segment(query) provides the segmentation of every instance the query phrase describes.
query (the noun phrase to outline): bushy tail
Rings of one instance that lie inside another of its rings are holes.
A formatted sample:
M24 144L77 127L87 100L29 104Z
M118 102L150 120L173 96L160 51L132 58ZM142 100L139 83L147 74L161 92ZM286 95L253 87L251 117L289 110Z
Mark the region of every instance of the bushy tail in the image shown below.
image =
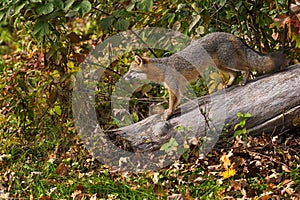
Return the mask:
M245 47L246 59L250 68L260 74L271 73L269 72L279 71L283 66L287 65L289 61L286 57L284 51L279 51L271 53L265 54L257 52L249 47Z

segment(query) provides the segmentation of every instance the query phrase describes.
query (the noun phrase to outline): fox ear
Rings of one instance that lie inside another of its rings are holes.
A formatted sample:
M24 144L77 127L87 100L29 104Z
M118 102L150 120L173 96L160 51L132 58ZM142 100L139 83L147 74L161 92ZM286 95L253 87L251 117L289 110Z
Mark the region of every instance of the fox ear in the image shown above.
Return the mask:
M135 55L134 59L135 61L138 65L142 65L143 64L143 60L142 57L138 56L140 55Z
M147 57L142 57L138 55L135 55L135 61L139 66L140 64L140 66L149 62L149 58Z

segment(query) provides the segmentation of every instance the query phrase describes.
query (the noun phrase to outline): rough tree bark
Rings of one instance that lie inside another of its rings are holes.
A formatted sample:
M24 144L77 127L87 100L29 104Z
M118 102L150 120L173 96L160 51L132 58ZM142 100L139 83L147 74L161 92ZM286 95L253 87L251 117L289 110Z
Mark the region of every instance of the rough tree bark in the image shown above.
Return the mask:
M219 132L226 123L229 132L233 132L233 126L239 122L236 114L239 112L245 113L249 112L252 116L247 122L246 126L251 134L271 133L295 128L300 126L300 63L289 67L282 71L277 73L267 75L248 82L245 86L235 86L188 102L179 107L179 108L173 117L167 121L161 120L161 115L153 115L142 121L113 131L111 136L116 138L124 143L136 152L150 152L158 149L172 137L177 138L182 137L183 133L188 144L196 138L199 139L215 132ZM217 134L212 136L218 138Z

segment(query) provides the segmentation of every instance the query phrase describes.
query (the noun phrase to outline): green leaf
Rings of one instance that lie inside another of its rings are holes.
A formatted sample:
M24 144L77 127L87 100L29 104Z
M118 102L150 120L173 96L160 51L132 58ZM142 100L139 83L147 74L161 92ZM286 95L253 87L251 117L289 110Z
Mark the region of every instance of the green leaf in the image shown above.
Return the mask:
M299 48L300 48L300 34L298 36L297 34L295 41L296 39L296 47Z
M74 10L69 10L65 16L68 17L73 17L78 16L78 12Z
M34 120L34 111L30 109L29 111L28 109L28 116L30 120Z
M242 118L243 117L243 113L239 112L238 111L237 116L238 118Z
M131 16L132 14L129 12L125 10L116 10L118 11L113 11L113 16L116 18L126 18Z
M220 7L222 7L226 4L227 0L220 0L219 3Z
M239 124L240 124L241 128L244 128L246 124L246 119L242 120L241 120Z
M83 16L89 12L91 10L92 6L90 2L86 0L85 0L80 3L80 7L78 11L79 12L81 16Z
M113 120L113 124L115 124L119 127L126 126L126 124L124 122L117 118L113 117L112 116Z
M67 0L65 3L64 10L67 11L68 11L75 1L76 0Z
M150 84L146 84L143 86L142 87L141 91L143 95L144 95L149 92L152 88L152 85Z
M172 137L169 141L169 142L166 143L161 146L160 150L165 151L167 153L171 152L174 148L178 146L178 144L176 140Z
M168 20L168 23L171 23L169 24L173 23L174 20L176 16L175 13L168 13L166 16Z
M128 30L129 25L130 25L129 21L128 21L124 19L120 19L113 25L116 29L121 31Z
M101 20L100 25L101 30L106 31L104 30L108 30L115 20L115 18L111 16L110 16L108 17L107 17Z
M49 23L45 21L38 21L34 26L34 33L36 36L40 38L41 37L45 35L49 35L50 31L49 27Z
M37 12L40 14L46 15L47 14L51 13L54 9L54 5L52 3L48 3L46 4L41 5L37 8Z
M56 105L58 106L54 106L53 110L56 114L61 115L62 111L60 106Z
M234 131L238 129L239 126L240 128L240 124L236 124L234 127Z
M45 21L49 21L50 20L55 19L60 16L63 16L64 14L63 10L60 10L58 9L45 16L43 16L43 20Z
M127 11L132 11L134 9L135 5L135 3L130 3L126 8Z
M152 9L153 4L153 0L143 0L137 4L137 8L140 10L149 11Z
M139 118L137 113L133 112L132 114L132 118L134 122L138 122Z
M239 2L235 4L235 6L238 10L240 8L243 2L244 1L239 1Z
M1 22L3 18L5 14L6 13L1 12L0 13L0 20Z
M26 3L26 2L19 5L15 8L14 13L12 16L15 16L19 14L21 10L26 4Z
M52 2L55 6L56 7L60 9L64 9L64 2L61 0L53 0L49 2Z
M244 118L249 118L253 116L249 113L246 113L244 116Z
M243 134L243 130L238 130L234 132L234 137L239 136Z

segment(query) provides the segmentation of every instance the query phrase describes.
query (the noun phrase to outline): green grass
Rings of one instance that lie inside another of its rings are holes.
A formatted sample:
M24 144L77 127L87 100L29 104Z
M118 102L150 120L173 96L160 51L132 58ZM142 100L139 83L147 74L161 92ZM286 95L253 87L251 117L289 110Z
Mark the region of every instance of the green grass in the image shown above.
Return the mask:
M187 191L189 196L193 198L206 199L221 199L225 196L231 196L235 198L243 198L241 191L236 191L230 187L234 181L246 180L247 185L243 187L251 197L257 197L262 195L264 191L272 191L266 177L258 175L251 177L241 172L231 178L220 181L220 175L211 171L206 168L212 165L220 163L215 153L208 160L208 165L200 164L192 168L193 162L180 162L180 168L173 167L162 169L156 172L152 172L136 174L126 174L113 170L94 159L79 141L74 129L70 128L68 132L63 133L55 131L66 129L58 126L48 129L36 135L24 135L17 133L0 133L1 146L0 183L5 189L5 193L9 193L9 197L14 198L28 198L45 199L50 197L52 199L71 199L76 196L87 200L93 196L102 199L166 199L168 195L177 194L186 195ZM297 162L293 161L290 166L293 170L289 173L280 171L282 179L279 182L277 190L282 189L287 185L280 185L282 180L287 179L295 180L293 186L294 190L299 190L300 181L299 170L297 167ZM158 173L157 180L154 180L154 173ZM277 171L281 169L272 166ZM65 166L60 169L60 165ZM215 170L219 172L223 170ZM284 196L288 197L287 193Z
M110 176L108 170L102 167L102 165L96 161L95 162L82 145L76 145L74 139L77 136L71 133L67 134L63 138L53 132L43 135L32 136L24 138L18 134L4 134L3 131L0 135L0 139L2 142L0 149L2 159L0 171L0 182L6 189L12 198L31 198L29 197L39 198L46 196L56 199L69 199L76 190L80 190L86 196L97 194L97 197L105 198L110 195L123 199L155 199L155 194L149 189L131 189L130 185L124 181L115 181ZM60 163L64 163L68 172L61 174L57 171Z
M74 138L76 138L75 133L69 133L68 137L61 138L53 132L48 133L50 134L32 136L24 138L18 134L7 134L3 139L5 134L1 133L0 137L3 142L0 148L2 159L0 173L0 180L11 198L40 198L49 196L54 199L70 199L76 190L80 191L86 198L96 194L98 198L102 198L115 197L119 199L158 199L158 192L162 197L166 197L163 193L164 191L185 192L185 186L181 188L176 184L176 180L171 180L167 175L161 177L161 181L175 181L172 186L172 182L168 189L160 183L157 183L155 187L151 182L151 178L148 177L147 173L129 176L125 178L118 172L112 172L91 157L82 145L75 144ZM201 196L201 192L207 192L207 188L215 184L212 182L204 187L204 183L194 188L197 192L193 193L196 196ZM57 171L60 163L64 163L68 171L62 175Z

